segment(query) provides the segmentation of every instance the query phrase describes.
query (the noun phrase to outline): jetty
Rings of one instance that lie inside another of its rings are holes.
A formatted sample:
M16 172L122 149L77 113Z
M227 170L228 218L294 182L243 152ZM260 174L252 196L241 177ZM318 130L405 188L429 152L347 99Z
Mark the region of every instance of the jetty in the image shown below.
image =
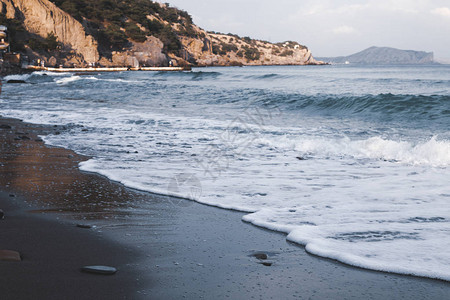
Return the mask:
M169 72L184 71L188 71L192 69L189 67L98 67L76 68L67 68L61 67L57 68L53 67L33 66L30 65L26 67L27 70L36 71L63 72L111 72L134 71L154 71Z

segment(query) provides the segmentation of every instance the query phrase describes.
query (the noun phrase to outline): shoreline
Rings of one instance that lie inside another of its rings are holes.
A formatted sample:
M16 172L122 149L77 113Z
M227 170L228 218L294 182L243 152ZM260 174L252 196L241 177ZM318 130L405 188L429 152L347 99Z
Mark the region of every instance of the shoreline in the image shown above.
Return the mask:
M137 293L159 299L195 298L206 297L246 299L251 297L314 298L318 299L329 298L341 299L354 297L370 299L419 297L423 299L443 299L450 291L450 285L445 281L380 272L351 267L329 259L320 258L306 253L303 247L286 241L285 235L242 222L243 213L225 210L180 199L132 190L98 175L79 171L77 166L79 162L85 159L69 150L45 146L37 136L53 131L64 130L64 126L60 127L41 126L24 123L17 120L0 118L0 137L4 140L1 155L1 190L5 192L0 198L6 217L0 224L8 224L8 243L19 250L28 248L25 253L36 251L35 244L14 234L31 220L51 224L32 226L26 231L49 246L44 256L33 261L32 256L24 255L24 261L33 272L28 273L49 278L58 274L58 280L70 278L85 285L84 278L92 278L91 274L74 274L66 269L67 257L75 258L80 265L84 253L67 250L63 253L52 247L56 235L71 231L91 250L98 241L100 253L114 249L118 251L114 261L108 263L119 267L119 272L111 277L94 277L111 287L128 286L122 290L124 297ZM29 277L25 277L15 265L8 263L7 275L2 276L5 286L12 286L6 293L33 293L38 287ZM21 202L22 196L33 206L34 213L29 214L30 206L15 211L10 202ZM93 231L74 227L76 222L88 223L98 226ZM45 259L62 256L51 268L42 268ZM268 260L260 260L253 255L258 252L263 252L268 256ZM62 295L71 293L64 286L56 290ZM19 197L5 198L11 192ZM36 212L40 212L46 217L36 216ZM124 261L123 265L117 265L117 261ZM50 226L57 228L53 233ZM270 261L270 266L262 265ZM112 280L117 280L116 284L111 284Z
M166 72L188 71L192 69L189 67L99 67L77 68L67 68L59 67L61 68L51 67L28 66L25 70L36 71L44 71L65 73L66 72L70 73L71 72L111 72L134 71L152 71L159 72L157 71Z
M300 66L298 67L307 66L327 66L332 64L327 63L319 64L313 63L311 64L285 64L279 65L275 64L247 65L241 65L237 66L233 65L204 65L180 67L99 67L77 68L62 68L50 67L30 66L26 68L22 68L18 67L11 70L3 70L1 73L1 77L13 75L29 74L38 71L44 71L62 73L90 73L103 72L101 73L110 72L139 71L158 72L176 72L191 71L195 68L200 69L214 67L225 67L223 68L232 67L279 67Z
M0 249L19 251L22 261L18 262L0 261L0 283L2 287L2 299L72 299L95 298L126 298L140 288L136 270L131 267L140 257L136 251L94 231L75 226L79 223L84 224L83 220L78 222L41 213L36 210L42 207L39 203L33 203L31 194L27 194L27 189L32 183L33 177L21 178L24 173L29 173L34 162L45 159L45 155L53 155L52 159L58 160L64 156L72 155L72 151L57 149L52 153L48 151L36 134L43 134L63 129L58 127L38 126L23 123L17 120L0 118L1 127L0 132L1 147L0 158L0 207L6 216L0 222L1 233L0 238ZM87 265L111 265L119 270L114 276L106 276L82 273L81 268ZM47 179L34 177L35 182ZM49 200L47 195L42 195L43 200ZM74 155L74 161L81 159Z

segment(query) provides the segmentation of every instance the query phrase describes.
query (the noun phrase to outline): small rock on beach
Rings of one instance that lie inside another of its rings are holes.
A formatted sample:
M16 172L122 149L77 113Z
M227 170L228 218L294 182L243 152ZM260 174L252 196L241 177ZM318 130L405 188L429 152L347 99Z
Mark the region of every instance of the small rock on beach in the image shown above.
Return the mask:
M260 260L265 260L269 257L268 256L266 253L260 252L255 252L257 253L252 253L254 254L250 255Z
M6 83L10 84L13 83L17 84L18 83L25 83L27 82L23 80L11 79L12 80L8 80Z
M0 261L13 261L17 262L21 261L20 253L16 251L10 250L0 250Z
M116 273L117 271L117 269L113 267L97 265L98 266L86 266L82 267L81 271L89 273L105 275L112 275Z
M92 228L92 226L87 224L77 224L76 227L88 229Z

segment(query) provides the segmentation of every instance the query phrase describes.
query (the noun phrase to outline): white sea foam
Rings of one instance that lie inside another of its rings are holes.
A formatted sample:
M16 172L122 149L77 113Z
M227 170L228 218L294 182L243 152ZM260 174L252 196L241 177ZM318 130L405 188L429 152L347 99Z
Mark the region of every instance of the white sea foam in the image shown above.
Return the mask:
M21 80L25 81L30 78L31 74L18 74L16 75L9 75L4 77L4 81L6 81L6 82L10 80Z
M42 71L35 71L37 72L33 72L32 75L44 76L59 77L64 77L68 75L68 73L60 72Z
M83 79L81 78L83 77L74 75L69 77L64 77L55 81L58 84L66 84L77 81Z
M348 137L342 138L326 138L322 137L310 138L291 138L284 136L273 140L262 139L261 142L271 146L283 149L292 149L305 156L311 155L323 158L328 157L333 159L346 157L360 159L366 158L393 161L400 163L416 165L426 165L438 167L443 167L450 166L450 141L444 140L438 140L436 136L424 142L395 141L383 138L378 136L360 140L352 140Z
M448 232L450 213L448 206L450 191L447 186L449 175L448 168L437 168L396 163L376 159L357 163L347 158L296 160L294 151L292 155L276 154L271 159L264 155L257 155L252 159L235 162L216 180L206 176L203 168L193 166L183 171L195 174L201 181L202 196L194 200L207 204L254 213L244 216L244 220L269 229L287 233L289 240L305 245L308 251L317 255L333 258L352 265L378 270L450 280L450 273L443 266L450 264ZM185 161L158 153L158 157L144 162L130 161L126 162L107 159L94 159L80 164L82 170L100 173L114 180L134 188L159 193L191 198L185 194L178 194L166 188L170 177L184 170L179 166L186 165ZM405 249L414 249L412 253L405 252ZM145 149L137 147L141 152Z
M105 105L94 101L62 101L46 102L40 99L24 100L24 94L14 103L10 100L2 104L1 115L21 118L28 121L47 124L82 124L87 131L77 127L57 135L51 135L44 138L48 144L67 147L94 158L80 164L82 170L99 173L133 188L188 198L211 205L248 212L243 220L269 229L285 232L289 240L305 245L309 252L364 268L450 280L450 237L450 190L448 183L450 176L450 141L439 136L407 134L397 135L382 131L370 131L370 135L341 134L341 121L331 124L329 118L309 119L292 124L288 116L274 114L262 127L245 121L248 115L228 104L200 104L195 97L184 99L186 90L169 89L163 86L161 94L142 102L127 104L126 95ZM195 194L171 188L170 184L181 173L198 179ZM78 76L60 78L63 85ZM352 123L345 129L356 127ZM125 81L136 82L132 78Z
M75 75L67 76L67 75L64 77L56 80L55 82L58 84L66 84L82 80L87 81L99 81L110 82L127 83L138 82L136 81L129 81L118 78L114 79L108 78L104 78L92 76L83 76Z

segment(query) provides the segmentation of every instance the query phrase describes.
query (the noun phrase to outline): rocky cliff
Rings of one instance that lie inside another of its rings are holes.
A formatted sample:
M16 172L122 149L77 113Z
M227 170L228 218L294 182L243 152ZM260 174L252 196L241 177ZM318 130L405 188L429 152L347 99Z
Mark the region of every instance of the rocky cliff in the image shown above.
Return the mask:
M347 56L317 58L330 63L342 64L346 63L355 64L368 64L377 65L400 64L430 64L434 62L434 56L432 52L428 52L409 50L403 50L386 47L371 47L360 52Z
M314 59L308 48L297 43L291 41L275 44L264 41L242 38L236 35L205 32L198 28L197 29L205 38L199 39L182 37L181 40L186 57L183 57L189 61L193 59L197 65L205 66L216 65L224 66L231 65L295 65L316 64L321 63Z
M94 63L106 66L161 66L168 65L170 60L176 65L210 66L215 65L292 65L319 64L306 47L292 41L275 44L230 34L208 32L194 25L190 16L186 13L168 5L145 0L136 0L92 2L85 0L0 0L0 12L6 19L20 21L27 34L16 34L17 43L23 43L23 52L33 59L39 58L52 65L83 65ZM55 37L58 47L51 47L47 44Z
M58 41L81 56L82 60L86 62L94 62L99 60L99 54L97 48L97 43L92 36L87 35L82 24L47 0L0 0L2 4L1 13L6 14L7 18L11 18L23 21L24 26L28 32L43 37L52 32L58 37Z

